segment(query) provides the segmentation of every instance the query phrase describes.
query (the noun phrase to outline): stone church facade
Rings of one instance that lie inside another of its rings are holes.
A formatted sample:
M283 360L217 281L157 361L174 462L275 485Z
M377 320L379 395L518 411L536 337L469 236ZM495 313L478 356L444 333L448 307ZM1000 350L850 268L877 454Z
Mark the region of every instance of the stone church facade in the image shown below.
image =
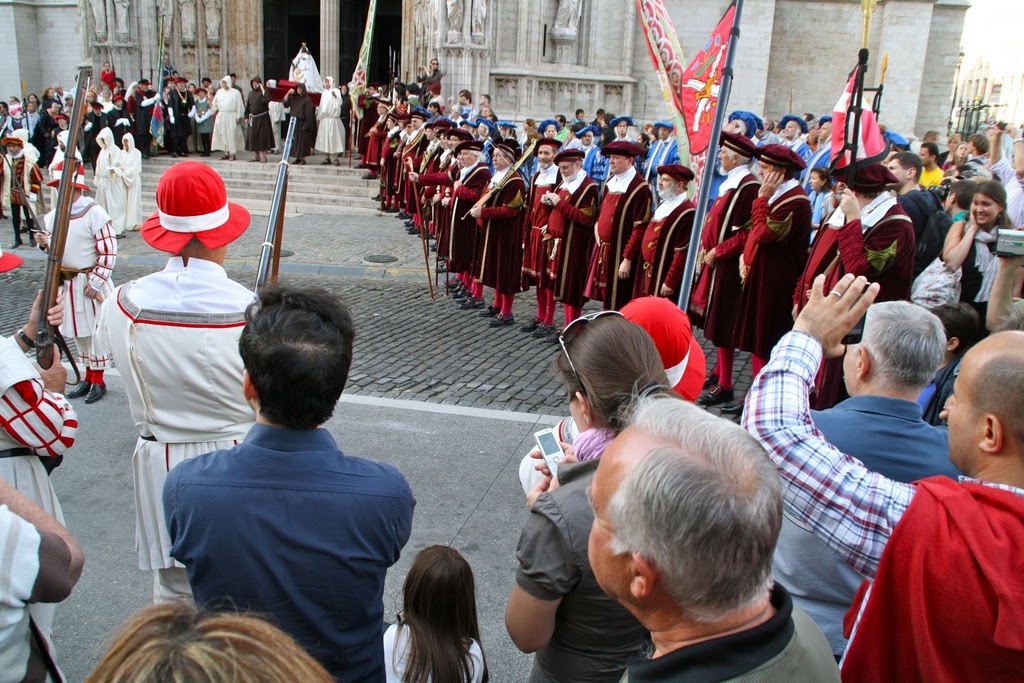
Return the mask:
M664 118L667 112L632 0L378 0L371 78L386 79L391 70L402 80L414 78L416 66L438 57L446 74L443 84L445 98L463 87L491 95L497 113L509 118L541 117L583 108L590 117L597 108L646 120ZM306 42L324 74L349 79L358 52L370 0L0 0L0 39L16 53L0 67L0 93L4 98L20 92L22 81L31 92L61 80L69 88L78 62L91 62L96 68L108 58L126 82L157 75L161 34L172 64L189 79L235 72L243 83L253 75L282 79L301 42ZM859 0L746 0L730 109L748 109L776 119L786 113L829 113L843 89L860 43L862 18ZM968 0L881 0L870 28L870 81L877 84L882 54L889 54L881 121L906 134L945 129ZM703 42L728 5L728 0L665 0L686 55Z

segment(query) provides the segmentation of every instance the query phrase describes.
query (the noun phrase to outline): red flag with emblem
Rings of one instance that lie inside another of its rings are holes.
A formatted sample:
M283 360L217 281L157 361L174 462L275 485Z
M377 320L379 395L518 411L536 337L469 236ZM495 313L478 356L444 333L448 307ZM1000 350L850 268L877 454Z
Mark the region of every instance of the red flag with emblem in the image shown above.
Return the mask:
M682 75L681 90L682 107L691 153L696 154L703 153L708 148L715 114L717 107L723 67L725 66L729 42L729 34L733 26L735 11L735 5L731 4L712 33Z

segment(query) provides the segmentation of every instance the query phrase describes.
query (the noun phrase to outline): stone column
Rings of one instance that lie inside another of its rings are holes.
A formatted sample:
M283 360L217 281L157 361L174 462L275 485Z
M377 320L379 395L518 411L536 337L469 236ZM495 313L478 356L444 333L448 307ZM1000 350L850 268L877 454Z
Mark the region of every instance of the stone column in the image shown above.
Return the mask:
M320 0L320 63L319 67L322 77L331 76L338 82L341 76L339 72L340 66L340 0Z

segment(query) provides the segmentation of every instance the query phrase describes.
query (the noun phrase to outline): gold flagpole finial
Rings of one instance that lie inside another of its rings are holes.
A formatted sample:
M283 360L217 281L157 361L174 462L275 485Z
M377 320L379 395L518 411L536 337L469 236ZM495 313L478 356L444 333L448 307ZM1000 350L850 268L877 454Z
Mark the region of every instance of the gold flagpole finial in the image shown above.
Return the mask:
M868 48L869 44L870 28L873 14L877 7L878 0L862 0L863 27L862 34L862 48Z

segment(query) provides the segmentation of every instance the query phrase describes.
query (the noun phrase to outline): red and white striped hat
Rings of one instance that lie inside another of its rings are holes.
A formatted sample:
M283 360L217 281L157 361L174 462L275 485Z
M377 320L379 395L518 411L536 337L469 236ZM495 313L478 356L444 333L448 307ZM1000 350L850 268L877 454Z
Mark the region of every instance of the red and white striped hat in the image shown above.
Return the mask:
M73 183L75 188L85 191L92 190L89 186L85 184L85 172L84 165L78 161L76 171ZM63 175L64 161L60 161L54 168L54 178L46 183L47 186L57 188Z
M688 316L667 298L649 296L635 299L622 308L621 313L627 319L645 329L653 340L660 354L669 380L674 390L685 399L692 402L697 398L703 386L706 372L705 357L702 348L693 334Z
M15 254L8 252L4 252L0 248L0 273L7 272L16 268L23 264L23 259Z
M168 253L177 254L195 237L208 249L217 249L237 239L249 226L250 214L244 207L227 201L226 190L223 180L212 168L200 162L186 161L177 163L167 170L160 179L156 192L157 212L141 225L141 235L152 247Z

